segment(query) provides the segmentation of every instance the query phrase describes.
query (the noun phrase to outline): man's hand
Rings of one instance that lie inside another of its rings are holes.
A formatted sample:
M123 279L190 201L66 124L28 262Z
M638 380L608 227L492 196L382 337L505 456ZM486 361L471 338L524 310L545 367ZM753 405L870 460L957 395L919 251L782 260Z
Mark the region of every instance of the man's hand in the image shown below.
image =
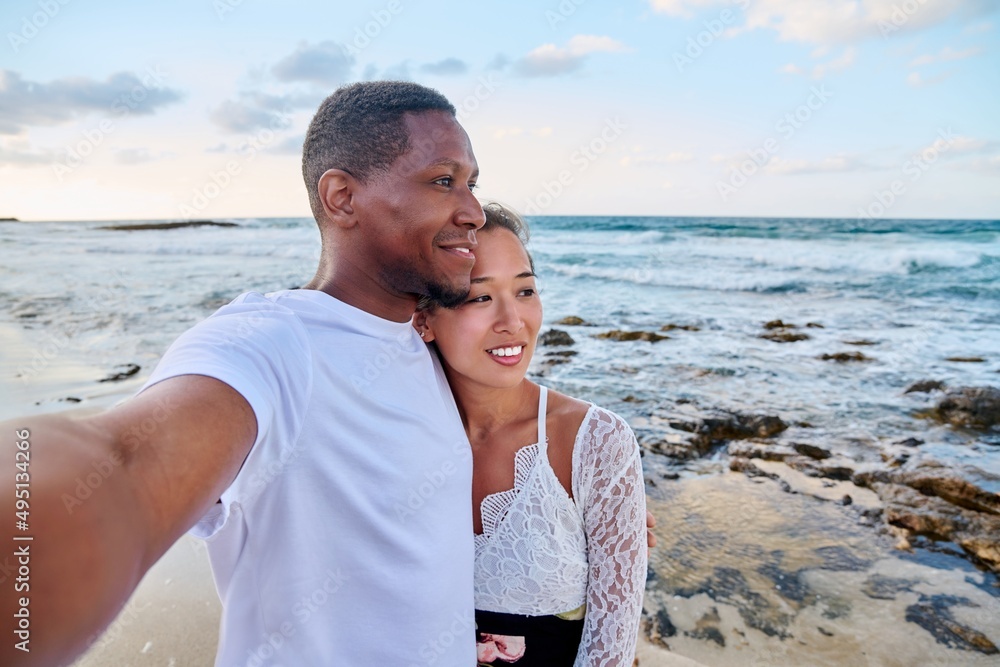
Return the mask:
M13 468L19 442L30 441L29 487L30 516L23 534L33 539L15 543L29 545L30 579L17 589L13 577L5 577L0 594L0 665L8 666L61 665L71 663L112 622L150 566L215 502L234 479L255 439L257 421L247 401L228 385L209 377L189 375L166 380L107 412L78 420L56 415L14 420L0 424L0 452L5 468ZM15 613L26 606L30 613L30 653L15 648ZM0 509L13 509L16 478L12 472L0 478ZM4 531L9 539L13 516Z

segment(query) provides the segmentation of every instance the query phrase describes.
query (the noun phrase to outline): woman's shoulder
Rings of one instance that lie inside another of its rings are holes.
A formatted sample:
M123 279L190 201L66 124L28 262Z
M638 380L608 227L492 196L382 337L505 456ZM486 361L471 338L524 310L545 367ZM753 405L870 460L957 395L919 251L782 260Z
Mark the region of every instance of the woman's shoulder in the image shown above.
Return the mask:
M549 389L549 408L548 412L550 423L554 423L561 433L573 434L577 446L596 439L604 440L613 435L615 440L634 440L634 435L626 420L617 414L600 406L553 391Z

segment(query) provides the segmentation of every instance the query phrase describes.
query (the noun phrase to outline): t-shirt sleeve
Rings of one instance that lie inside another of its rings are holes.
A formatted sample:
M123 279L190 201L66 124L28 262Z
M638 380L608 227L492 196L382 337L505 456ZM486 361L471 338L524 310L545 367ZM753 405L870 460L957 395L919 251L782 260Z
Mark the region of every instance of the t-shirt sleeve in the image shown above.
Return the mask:
M262 447L286 448L294 446L311 391L312 381L311 349L305 327L293 312L257 294L252 293L241 296L180 336L167 350L142 390L168 379L184 375L199 375L211 377L226 383L246 399L254 413L257 424L256 439L246 460L258 454ZM212 507L191 531L196 536L209 537L221 530L229 516L232 504L241 500L238 479L222 494L221 502Z
M573 492L581 504L587 537L589 570L585 624L574 667L631 667L635 653L646 577L647 553L645 522L645 491L639 449L635 436L626 422L613 413L596 408L588 418L583 437L574 450L574 474L579 481Z

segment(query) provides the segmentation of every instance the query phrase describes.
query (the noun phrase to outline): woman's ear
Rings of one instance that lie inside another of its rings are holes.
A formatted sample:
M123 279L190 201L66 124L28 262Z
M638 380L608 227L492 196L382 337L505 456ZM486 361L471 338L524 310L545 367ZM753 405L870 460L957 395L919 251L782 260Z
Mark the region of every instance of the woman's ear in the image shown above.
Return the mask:
M433 331L430 324L431 319L427 310L420 310L415 313L412 324L419 334L424 342L430 342L435 339Z

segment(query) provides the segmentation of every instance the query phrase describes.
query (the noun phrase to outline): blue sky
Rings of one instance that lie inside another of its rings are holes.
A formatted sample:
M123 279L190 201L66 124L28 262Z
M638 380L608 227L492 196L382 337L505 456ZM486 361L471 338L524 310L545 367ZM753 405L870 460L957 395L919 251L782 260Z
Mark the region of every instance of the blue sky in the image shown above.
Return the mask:
M345 3L256 0L187 0L150 4L86 0L5 0L0 15L0 215L27 219L165 219L310 215L298 163L302 135L320 99L343 83L374 78L407 78L439 89L457 105L482 169L481 193L532 214L1000 218L1000 3L987 0L641 0L613 3L590 0L420 3L403 0Z

